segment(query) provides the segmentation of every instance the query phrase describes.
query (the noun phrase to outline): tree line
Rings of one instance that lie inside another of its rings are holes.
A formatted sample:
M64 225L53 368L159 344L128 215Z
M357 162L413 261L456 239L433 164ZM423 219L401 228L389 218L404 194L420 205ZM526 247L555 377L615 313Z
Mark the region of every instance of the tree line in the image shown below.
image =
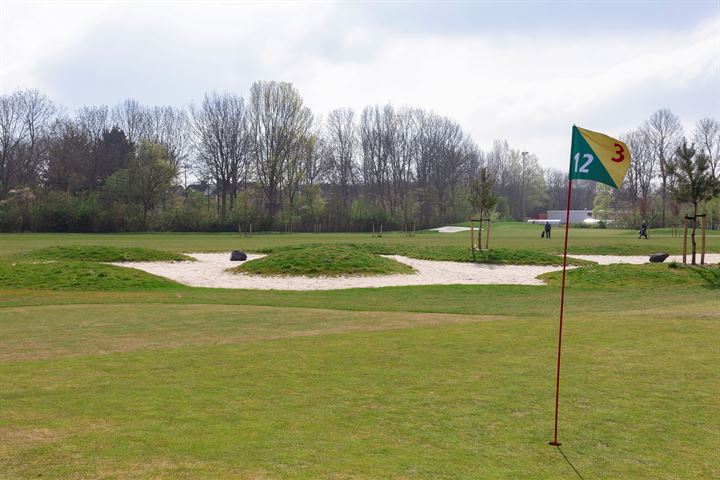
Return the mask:
M358 112L348 108L335 109L323 116L313 114L292 83L259 80L251 86L248 99L236 94L206 93L200 102L187 107L147 106L131 98L113 106L84 106L71 115L38 90L20 90L0 96L0 231L134 231L147 230L202 231L248 229L321 231L368 230L381 224L387 229L421 228L465 220L474 212L478 178L492 185L494 218L522 220L550 209L564 209L567 191L567 171L541 168L536 154L512 148L506 140L496 140L489 151L483 151L457 121L435 112L409 106L371 105ZM608 193L591 182L578 182L573 201L576 208L593 208L609 220L635 224L641 217L660 226L680 215L680 206L669 194L676 180L671 165L684 134L678 118L669 110L659 110L637 129L623 136L633 155L632 168L622 190ZM707 153L713 176L719 174L720 124L716 119L700 119L691 137L697 150Z
M695 181L703 177L717 182L720 177L720 120L708 117L697 120L692 131L685 133L679 117L667 108L656 111L636 129L622 134L620 138L626 143L631 152L632 160L624 183L620 190L613 190L608 187L600 186L594 201L594 210L597 217L621 223L637 224L644 222L651 226L667 226L682 224L682 215L698 213L697 204L693 205L681 192L687 185L688 180ZM720 217L720 201L715 193L703 202L705 211L708 215L711 228L717 228ZM688 162L703 167L689 178L681 173L687 168Z

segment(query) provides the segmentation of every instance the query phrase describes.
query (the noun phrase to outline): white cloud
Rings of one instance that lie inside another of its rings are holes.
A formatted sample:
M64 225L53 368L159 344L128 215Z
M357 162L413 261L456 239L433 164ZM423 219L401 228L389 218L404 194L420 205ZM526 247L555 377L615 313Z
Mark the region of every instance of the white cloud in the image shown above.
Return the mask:
M520 148L536 151L544 163L564 168L570 127L574 123L607 130L611 134L617 134L638 124L654 110L670 103L677 105L696 94L696 84L719 82L720 53L717 41L718 29L715 23L706 23L692 32L660 32L579 38L518 36L488 37L483 36L386 38L382 54L372 61L351 67L320 61L296 80L311 105L321 109L351 102L356 108L368 103L391 101L429 107L456 118L487 148L495 137L507 138ZM708 100L706 115L717 115L717 94ZM652 107L635 99L654 91ZM558 145L554 147L543 138L551 139Z
M36 4L3 3L0 77L4 89L35 86L72 108L85 103L114 103L130 95L146 103L186 104L210 90L246 92L254 79L293 81L318 115L340 106L363 107L368 104L390 102L430 108L455 118L487 149L495 138L507 138L514 147L536 152L544 165L566 167L570 125L575 123L614 135L635 127L657 108L670 107L689 124L704 115L718 115L720 72L720 28L717 19L699 24L693 29L588 30L514 29L512 25L489 33L465 31L461 34L417 33L422 30L393 29L391 19L380 24L368 21L362 9L327 3L127 2L114 3Z
M82 41L98 19L108 10L109 5L98 3L85 3L82 9L69 9L65 4L58 2L24 2L0 0L0 91L4 92L20 87L49 88L47 80L36 74L42 67L42 63L47 59L63 55Z

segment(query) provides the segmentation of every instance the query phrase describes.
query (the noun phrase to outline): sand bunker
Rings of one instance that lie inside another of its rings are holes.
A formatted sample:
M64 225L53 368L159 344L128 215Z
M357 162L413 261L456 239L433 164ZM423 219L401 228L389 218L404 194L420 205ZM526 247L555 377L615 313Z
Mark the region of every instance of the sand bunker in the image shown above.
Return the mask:
M240 264L242 262L230 262L230 253L191 253L187 255L197 258L197 262L135 262L113 263L119 266L139 269L192 287L294 290L327 290L357 288L371 288L393 286L455 284L498 284L543 285L543 281L536 279L538 275L558 269L558 266L528 266L494 265L439 261L419 260L401 256L386 256L414 267L417 273L359 277L327 277L281 276L266 277L241 273L231 273L224 270ZM248 260L260 258L264 255L248 254Z
M435 229L430 229L430 231L435 231L441 233L455 233L472 230L468 227L456 226L443 226L445 227L433 228Z
M535 278L543 273L560 270L560 266L493 265L443 261L419 260L397 255L387 257L409 265L415 269L417 273L358 277L261 276L242 273L229 273L226 269L237 266L242 262L231 262L229 253L191 253L187 255L197 258L197 262L135 262L113 263L118 266L138 269L194 287L276 290L327 290L357 288L375 288L393 286L463 284L477 285L487 284L544 285L543 281ZM573 255L573 257L597 262L602 265L617 263L642 264L648 262L648 256ZM720 263L720 254L706 255L706 263ZM260 258L265 255L248 254L248 260ZM665 261L682 261L682 256L674 256Z

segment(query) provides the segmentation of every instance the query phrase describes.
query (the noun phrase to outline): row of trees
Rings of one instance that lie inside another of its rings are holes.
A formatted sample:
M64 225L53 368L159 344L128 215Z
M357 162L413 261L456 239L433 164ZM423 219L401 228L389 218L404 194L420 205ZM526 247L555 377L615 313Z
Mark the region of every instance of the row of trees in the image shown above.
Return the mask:
M680 163L688 161L687 152L691 150L693 163L701 162L709 178L720 179L720 121L712 118L704 118L698 121L691 132L684 132L679 116L667 109L662 109L655 112L637 128L622 135L632 154L632 162L622 189L617 191L600 186L594 202L596 216L621 223L638 225L642 220L654 226L667 226L681 223L680 217L684 214L681 207L688 200L681 200L675 193L684 187L679 183L683 178ZM712 224L716 229L720 212L720 202L713 197L706 200L704 206L710 215Z
M0 95L0 229L115 231L148 229L201 230L248 228L251 223L255 229L370 229L373 223L398 228L415 224L418 228L466 219L472 212L480 176L493 185L495 217L519 220L547 210L565 208L567 171L542 168L535 154L514 149L504 140L495 141L491 150L483 152L455 120L423 109L385 105L368 106L359 113L347 108L333 110L323 118L312 113L291 83L267 81L253 83L248 99L232 94L207 93L200 103L184 108L162 106L148 107L130 98L111 108L104 106L82 107L71 117L36 89ZM625 138L633 154L632 170L622 192L596 194L596 184L579 182L573 201L578 208L592 208L600 198L628 216L652 217L659 201L658 223L666 222L666 211L678 208L667 195L675 179L669 167L683 133L678 118L662 109ZM696 147L708 153L714 173L718 168L718 120L702 119L694 133Z

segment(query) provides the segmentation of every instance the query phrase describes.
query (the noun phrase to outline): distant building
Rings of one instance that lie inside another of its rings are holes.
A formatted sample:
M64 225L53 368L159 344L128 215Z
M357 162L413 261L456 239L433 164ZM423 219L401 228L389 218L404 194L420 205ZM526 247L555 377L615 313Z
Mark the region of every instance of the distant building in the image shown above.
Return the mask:
M598 220L592 217L592 210L570 210L570 224L583 223L594 223ZM566 210L547 210L547 218L550 220L557 220L561 224L565 223L567 212Z
M555 219L541 218L534 218L532 219L528 219L527 222L528 223L546 225L544 224L549 223L553 226L559 225L561 223L560 220ZM563 218L563 222L564 224L564 220Z

